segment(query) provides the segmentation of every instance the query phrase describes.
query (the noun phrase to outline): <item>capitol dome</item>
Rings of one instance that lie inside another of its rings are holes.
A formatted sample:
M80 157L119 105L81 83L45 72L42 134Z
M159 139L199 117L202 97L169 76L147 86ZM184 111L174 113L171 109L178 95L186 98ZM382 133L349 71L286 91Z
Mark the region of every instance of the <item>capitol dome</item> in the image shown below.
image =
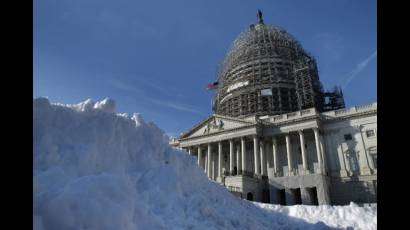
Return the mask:
M279 27L263 24L262 13L258 10L258 23L250 25L248 29L240 34L234 41L218 71L217 78L219 87L213 101L213 111L217 114L235 117L241 117L253 115L275 115L313 107L321 111L324 101L322 88L319 78L315 59L303 50L299 42L285 30Z

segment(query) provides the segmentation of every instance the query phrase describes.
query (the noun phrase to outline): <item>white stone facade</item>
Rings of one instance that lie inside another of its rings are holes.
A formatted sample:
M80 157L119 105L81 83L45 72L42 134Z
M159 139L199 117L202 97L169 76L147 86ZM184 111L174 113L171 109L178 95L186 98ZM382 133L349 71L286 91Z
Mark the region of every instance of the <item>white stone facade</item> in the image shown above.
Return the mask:
M320 113L313 108L281 115L274 116L234 118L214 114L180 136L178 143L178 147L186 150L190 154L198 157L198 164L202 167L209 178L223 184L233 193L243 198L264 202L287 204L347 204L351 201L359 203L376 203L377 191L377 103L368 105Z

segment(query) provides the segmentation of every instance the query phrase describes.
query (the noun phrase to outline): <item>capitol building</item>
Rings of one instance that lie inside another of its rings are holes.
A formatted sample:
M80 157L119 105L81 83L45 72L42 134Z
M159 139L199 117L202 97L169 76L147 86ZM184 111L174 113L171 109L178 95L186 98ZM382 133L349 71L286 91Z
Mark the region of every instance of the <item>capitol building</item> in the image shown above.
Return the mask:
M358 203L377 203L377 103L345 108L342 90L336 86L332 91L325 91L320 83L316 61L313 56L306 52L295 38L282 28L265 24L259 10L257 23L251 25L235 39L224 60L217 74L216 88L212 106L213 114L183 133L170 143L176 147L183 149L189 154L197 158L197 162L209 178L223 185L236 196L253 201L286 205L302 204L315 205L327 204L344 205L352 201Z

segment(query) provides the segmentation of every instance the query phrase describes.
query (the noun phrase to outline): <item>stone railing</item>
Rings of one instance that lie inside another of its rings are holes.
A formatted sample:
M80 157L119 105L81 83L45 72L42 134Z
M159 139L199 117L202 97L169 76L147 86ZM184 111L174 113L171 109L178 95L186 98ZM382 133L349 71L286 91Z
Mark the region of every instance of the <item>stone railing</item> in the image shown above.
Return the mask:
M274 172L274 177L283 177L284 173L283 175L283 171L278 170L275 174Z
M235 170L231 172L230 171L226 171L224 172L224 176L234 176L241 175L236 171L238 170Z
M291 118L296 116L299 114L297 112L294 112L286 114L286 118Z
M310 108L308 109L302 110L285 114L278 115L270 117L270 119L269 121L273 123L296 119L317 114L315 108Z
M288 121L296 119L300 119L300 118L312 116L318 114L318 113L315 108L311 108L303 110L302 110L285 114L270 116L269 118L265 118L263 119L272 123L276 123ZM348 115L360 112L364 112L368 111L377 110L377 102L369 104L356 106L349 108L342 109L325 112L321 114L326 118L336 117Z
M263 176L261 175L254 174L253 172L247 171L237 170L239 171L235 171L231 172L227 171L224 172L224 176L238 176L240 175L249 177L257 179L262 179Z
M282 115L278 115L271 118L272 123L273 122L275 122L283 119L285 117Z
M356 111L368 110L372 110L377 109L377 102L375 102L375 103L363 105L356 106L354 107Z
M308 172L303 169L303 164L298 164L296 168L293 169L293 174L289 174L288 167L289 166L284 166L283 165L282 170L275 174L275 177L292 176L296 176L294 175L300 176L310 174L322 174L322 170L319 166L317 162L314 162L313 164L313 168L309 168Z
M335 115L344 114L351 112L355 112L355 110L349 109L338 109L340 110L335 110L334 113Z
M377 102L375 102L375 103L357 106L356 106L349 108L342 109L331 111L325 112L321 114L326 118L329 118L342 116L349 115L361 112L371 111L373 110L377 110Z
M242 192L242 188L234 186L226 186L227 189L232 192L240 192L241 193Z
M315 111L312 109L308 109L304 110L301 110L300 113L302 116L304 115L313 113Z

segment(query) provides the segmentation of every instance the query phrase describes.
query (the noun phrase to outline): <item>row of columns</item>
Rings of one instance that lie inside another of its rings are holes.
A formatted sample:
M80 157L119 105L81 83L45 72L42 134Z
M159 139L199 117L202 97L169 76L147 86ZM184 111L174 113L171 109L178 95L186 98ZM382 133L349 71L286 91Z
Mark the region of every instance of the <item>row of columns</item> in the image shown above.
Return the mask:
M229 142L229 170L232 174L236 163L237 170L246 171L247 165L246 152L245 137L240 137L240 145L236 146L236 157L235 155L234 140L230 139ZM265 149L264 139L263 141L256 134L253 138L254 168L254 174L259 175L267 176L267 170L268 164ZM214 162L212 152L212 147L211 143L208 143L207 148L206 163L203 158L201 146L198 146L198 165L202 167L206 172L208 177L212 177L212 171L213 167L212 162ZM322 156L324 156L321 137L317 128L313 128L318 164L321 169L324 169ZM294 175L293 161L290 137L289 133L285 134L286 146L286 151L289 175ZM303 169L307 172L309 169L305 145L305 141L303 131L299 130L298 132L300 141ZM273 167L275 174L279 172L277 142L276 136L272 136L272 147ZM222 177L222 144L221 140L218 144L218 152L217 156L218 158L217 177ZM188 147L188 153L192 156L192 151L191 147ZM234 158L236 158L236 162L234 162Z

